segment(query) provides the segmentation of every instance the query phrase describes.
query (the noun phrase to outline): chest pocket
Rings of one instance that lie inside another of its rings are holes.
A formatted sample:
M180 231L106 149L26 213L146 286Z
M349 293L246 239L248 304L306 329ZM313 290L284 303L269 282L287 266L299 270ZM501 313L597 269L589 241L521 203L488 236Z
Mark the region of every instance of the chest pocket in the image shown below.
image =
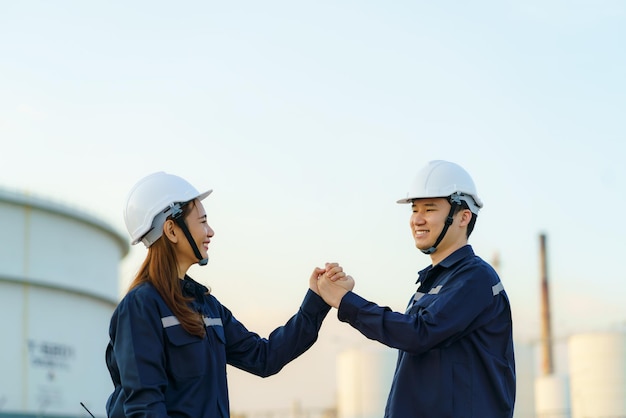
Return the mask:
M226 342L225 335L221 318L217 317L218 318L211 318L204 316L203 320L208 333L212 329L214 333L220 343L225 345Z
M165 333L169 343L166 346L166 358L168 365L168 370L175 379L186 379L200 376L205 374L207 370L207 365L206 352L208 345L206 339L187 333L179 324L165 328Z
M436 288L429 293L425 293L417 292L416 293L409 303L405 314L412 315L417 314L421 311L429 306L433 303L437 301L438 297L438 289Z
M175 379L182 380L203 376L216 370L225 369L225 337L220 318L204 318L206 329L206 337L202 338L186 332L175 317L169 317L162 320L167 341L166 348L166 360L168 364L168 370Z

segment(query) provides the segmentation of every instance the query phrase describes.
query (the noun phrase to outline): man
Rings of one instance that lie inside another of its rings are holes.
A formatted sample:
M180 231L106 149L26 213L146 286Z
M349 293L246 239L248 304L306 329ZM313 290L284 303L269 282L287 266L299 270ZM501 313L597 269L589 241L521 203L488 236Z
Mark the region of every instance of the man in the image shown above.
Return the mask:
M405 313L399 313L366 300L344 287L347 283L322 277L318 284L320 294L328 304L338 309L338 319L347 322L367 337L399 350L398 360L385 411L385 418L446 417L502 418L512 417L515 397L515 369L509 299L495 270L475 254L468 241L482 203L477 194L473 180L461 166L447 161L432 161L418 173L407 196L397 203L411 203L410 228L417 248L430 256L432 264L418 273L418 287Z

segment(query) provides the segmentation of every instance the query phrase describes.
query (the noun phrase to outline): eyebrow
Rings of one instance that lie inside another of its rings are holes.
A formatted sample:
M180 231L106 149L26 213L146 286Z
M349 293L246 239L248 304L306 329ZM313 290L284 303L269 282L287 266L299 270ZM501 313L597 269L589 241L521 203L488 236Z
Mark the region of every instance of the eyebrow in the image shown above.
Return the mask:
M436 207L438 206L436 202L424 202L426 203L421 203L423 206L428 207ZM412 204L412 208L415 208L418 204L417 202L413 202Z

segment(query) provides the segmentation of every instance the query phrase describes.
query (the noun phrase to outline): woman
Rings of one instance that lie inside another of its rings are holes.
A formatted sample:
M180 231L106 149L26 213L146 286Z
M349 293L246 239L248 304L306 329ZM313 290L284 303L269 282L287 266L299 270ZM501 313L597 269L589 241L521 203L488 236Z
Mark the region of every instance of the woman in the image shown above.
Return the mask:
M346 277L337 264L326 264L326 269L315 268L308 283L310 287L298 312L285 325L274 330L267 339L247 330L205 287L187 276L188 268L196 263L203 265L208 262L208 247L214 232L208 224L205 210L201 202L212 190L200 193L184 179L159 171L139 181L130 192L125 211L125 222L133 243L143 242L148 249L147 255L127 293L114 312L110 324L110 340L106 352L106 362L115 388L106 405L108 417L230 417L226 373L227 364L264 377L277 373L285 365L308 349L317 339L319 328L330 308L318 295L317 280L322 274L331 279Z

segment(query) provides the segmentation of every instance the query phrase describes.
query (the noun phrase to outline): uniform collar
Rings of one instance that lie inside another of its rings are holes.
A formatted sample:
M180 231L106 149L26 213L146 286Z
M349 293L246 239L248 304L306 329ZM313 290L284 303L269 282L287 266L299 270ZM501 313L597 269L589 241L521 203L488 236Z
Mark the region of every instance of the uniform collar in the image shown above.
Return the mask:
M181 279L181 284L183 295L187 297L191 297L195 298L197 302L202 302L204 295L208 293L208 288L192 279L192 278L186 275L182 281Z
M418 279L416 283L420 280L421 277L425 277L431 270L436 269L438 270L443 269L447 269L451 267L458 262L465 258L470 256L474 256L474 252L471 245L467 244L462 247L458 249L451 254L435 266L431 265L418 272Z

